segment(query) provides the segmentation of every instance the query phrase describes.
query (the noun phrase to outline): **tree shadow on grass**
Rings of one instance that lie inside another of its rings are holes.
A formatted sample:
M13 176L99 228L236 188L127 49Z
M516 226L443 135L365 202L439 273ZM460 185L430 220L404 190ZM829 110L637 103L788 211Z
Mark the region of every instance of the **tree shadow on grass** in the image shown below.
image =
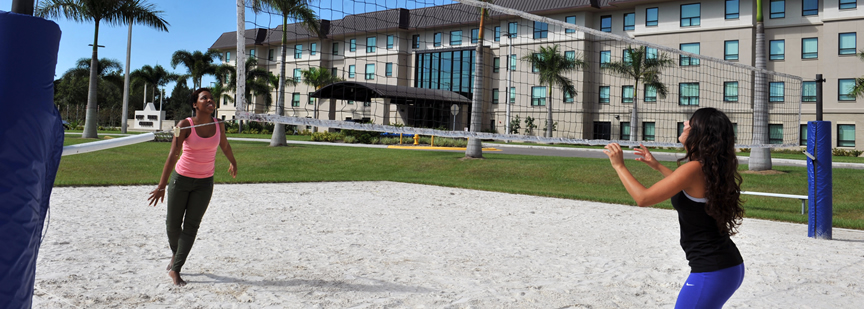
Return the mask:
M185 279L189 283L234 283L244 285L266 287L285 287L302 286L335 289L346 291L363 292L383 292L381 291L400 293L429 293L437 291L423 287L402 285L375 279L365 278L357 278L372 283L366 284L351 283L341 280L301 279L277 280L246 280L237 278L206 273L192 274L183 274L184 277L206 277L212 280L193 280Z

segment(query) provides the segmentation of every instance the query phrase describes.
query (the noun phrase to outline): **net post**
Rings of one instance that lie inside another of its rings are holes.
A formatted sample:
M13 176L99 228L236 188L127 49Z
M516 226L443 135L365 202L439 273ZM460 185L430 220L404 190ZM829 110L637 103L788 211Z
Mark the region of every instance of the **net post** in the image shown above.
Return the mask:
M808 169L808 201L809 205L808 224L808 237L819 239L832 239L833 200L832 161L831 136L831 121L810 121L807 126L808 136L807 149L816 159L807 159Z

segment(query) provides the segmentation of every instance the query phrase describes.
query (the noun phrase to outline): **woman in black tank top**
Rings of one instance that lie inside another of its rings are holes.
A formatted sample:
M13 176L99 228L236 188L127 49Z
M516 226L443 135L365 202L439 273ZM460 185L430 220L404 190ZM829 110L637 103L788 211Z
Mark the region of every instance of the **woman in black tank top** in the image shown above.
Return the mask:
M703 108L696 111L688 122L684 122L684 129L679 139L687 153L679 162L679 167L674 171L659 163L643 145L635 150L636 158L664 175L663 179L647 189L625 167L621 146L615 142L607 145L604 150L625 187L639 206L651 206L669 198L678 214L680 229L680 242L691 267L691 273L681 290L675 308L721 308L743 282L744 270L743 259L730 237L736 233L744 214L740 198L741 177L737 171L738 162L735 154L733 125L725 114L715 108Z

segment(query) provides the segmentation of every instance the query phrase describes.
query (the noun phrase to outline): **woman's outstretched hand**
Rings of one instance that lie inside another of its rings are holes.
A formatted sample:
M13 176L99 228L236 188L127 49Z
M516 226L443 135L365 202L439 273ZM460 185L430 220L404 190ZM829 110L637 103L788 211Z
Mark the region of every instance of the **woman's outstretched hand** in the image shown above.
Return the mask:
M237 168L235 164L231 163L229 166L228 171L232 178L236 178L237 170Z
M618 143L611 143L603 147L606 149L602 151L608 156L613 167L617 168L620 167L624 167L623 151Z
M166 189L157 187L158 188L150 192L150 196L148 198L148 205L152 206L156 206L156 204L157 204L164 201L165 191L165 190Z
M640 147L636 148L634 154L640 157L635 159L642 162L646 164L650 167L656 170L660 162L656 160L650 152L644 145L640 144Z

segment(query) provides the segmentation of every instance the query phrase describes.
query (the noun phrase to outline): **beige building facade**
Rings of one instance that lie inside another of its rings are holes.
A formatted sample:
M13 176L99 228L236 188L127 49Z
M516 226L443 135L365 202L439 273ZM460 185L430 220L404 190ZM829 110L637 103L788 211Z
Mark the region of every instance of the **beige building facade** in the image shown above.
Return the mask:
M323 22L320 37L294 24L288 26L287 63L286 76L293 77L309 67L327 68L346 81L450 90L470 97L478 95L482 103L482 130L505 133L507 125L507 99L520 108L510 112L537 120L538 127L532 134L542 136L546 120L546 106L537 104L537 75L522 58L541 47L559 45L561 53L571 51L585 58L588 68L571 74L577 93L572 99L564 98L563 90L553 87L551 100L556 125L555 137L625 139L629 122L626 79L611 76L601 69L603 52L611 52L613 59L621 58L623 42L612 42L578 31L572 33L552 23L539 38L535 22L495 11L487 19L482 48L483 78L479 93L474 93L473 76L479 13L477 9L458 4L416 9L395 9L347 16L343 19ZM834 147L864 149L864 98L848 96L849 86L864 74L864 62L857 55L861 41L858 29L864 29L864 11L855 0L764 0L763 5L766 69L802 77L804 84L787 81L782 104L801 104L801 115L792 122L772 113L798 109L771 101L771 123L786 135L782 143L806 130L806 121L815 120L815 74L823 74L824 119L832 122ZM690 52L695 45L698 54L749 66L756 65L756 5L754 0L668 1L531 1L499 0L496 4L576 25ZM328 99L310 98L315 89L302 83L286 88L285 115L340 120L374 120L378 123L411 125L460 130L468 126L470 106L461 106L456 118L449 115L450 106L424 108L393 104L384 98L361 102L339 100L331 105ZM723 73L694 77L693 84L701 82L703 97L697 106L661 105L647 100L643 85L638 85L637 104L646 108L639 121L640 139L650 130L660 142L673 142L682 121L697 107L706 106L710 93L724 100ZM247 30L247 52L258 60L259 67L279 75L281 28ZM737 78L739 95L729 117L740 127L751 127L753 76ZM226 55L236 53L235 32L226 32L210 47ZM672 55L678 74L667 86L676 93L687 74L678 55ZM276 91L272 92L273 104L266 109L262 95L255 96L250 103L256 112L275 113ZM236 111L232 103L222 102L217 116L230 120ZM516 70L509 70L514 53L517 59ZM225 63L233 63L236 57L224 57ZM680 93L666 100L678 102ZM516 36L509 37L512 28L515 22ZM446 74L428 75L429 69ZM709 67L703 59L703 70Z

